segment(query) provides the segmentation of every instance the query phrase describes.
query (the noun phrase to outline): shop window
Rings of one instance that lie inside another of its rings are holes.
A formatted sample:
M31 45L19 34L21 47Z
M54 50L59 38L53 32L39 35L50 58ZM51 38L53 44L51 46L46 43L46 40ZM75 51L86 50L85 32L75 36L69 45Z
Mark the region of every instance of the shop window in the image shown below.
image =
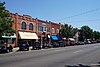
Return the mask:
M4 44L4 40L0 40L0 45L3 44Z
M29 25L29 30L33 30L33 24L31 22Z
M24 29L25 31L26 27L26 23L24 22L22 22L22 29Z
M43 27L42 26L38 26L38 30L41 31L43 31Z
M9 44L13 44L14 43L14 39L8 39L7 42Z

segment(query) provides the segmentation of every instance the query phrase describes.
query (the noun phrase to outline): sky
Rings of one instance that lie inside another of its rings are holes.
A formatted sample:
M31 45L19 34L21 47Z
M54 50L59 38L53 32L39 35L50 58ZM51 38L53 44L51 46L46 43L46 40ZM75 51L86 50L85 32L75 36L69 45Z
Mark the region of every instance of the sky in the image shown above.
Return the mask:
M17 13L21 15L29 15L33 18L37 18L43 20L51 21L57 23L67 24L71 25L76 28L80 28L85 25L89 26L92 29L98 31L100 31L100 0L0 0L0 2L4 2L6 3L5 5L6 9L10 11L12 13Z

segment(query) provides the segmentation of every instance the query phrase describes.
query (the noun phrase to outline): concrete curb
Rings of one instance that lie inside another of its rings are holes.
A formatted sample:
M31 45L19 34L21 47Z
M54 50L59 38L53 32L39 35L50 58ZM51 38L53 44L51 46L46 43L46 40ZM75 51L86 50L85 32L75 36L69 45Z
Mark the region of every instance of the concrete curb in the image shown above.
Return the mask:
M13 47L13 52L17 52L19 49L19 47L15 47L14 49ZM29 49L30 51L32 48L32 46L30 46Z

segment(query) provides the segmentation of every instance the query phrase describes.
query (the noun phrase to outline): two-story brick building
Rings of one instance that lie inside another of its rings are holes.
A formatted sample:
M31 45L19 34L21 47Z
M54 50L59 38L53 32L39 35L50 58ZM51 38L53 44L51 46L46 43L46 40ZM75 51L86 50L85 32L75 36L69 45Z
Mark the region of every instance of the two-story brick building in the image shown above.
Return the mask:
M38 31L37 35L38 33L39 40L41 44L41 46L47 41L49 41L48 38L50 39L51 38L47 36L50 36L50 23L47 21L39 20L38 18L38 28L37 33Z
M24 16L18 15L17 13L15 14L11 14L12 16L13 22L13 26L12 26L14 30L15 28L16 34L16 41L15 46L19 46L18 45L21 41L26 40L28 41L31 46L35 40L39 38L38 37L36 33L37 33L37 19L35 19L28 15L22 15Z

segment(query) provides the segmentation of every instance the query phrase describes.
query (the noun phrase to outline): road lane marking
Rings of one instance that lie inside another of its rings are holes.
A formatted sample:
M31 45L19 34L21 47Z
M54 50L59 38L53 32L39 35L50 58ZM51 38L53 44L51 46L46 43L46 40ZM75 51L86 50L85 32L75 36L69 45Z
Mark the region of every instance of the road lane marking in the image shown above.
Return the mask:
M63 51L67 49L55 49L57 50L53 50L56 52Z
M79 50L74 52L72 53L78 53L82 51L83 50Z

